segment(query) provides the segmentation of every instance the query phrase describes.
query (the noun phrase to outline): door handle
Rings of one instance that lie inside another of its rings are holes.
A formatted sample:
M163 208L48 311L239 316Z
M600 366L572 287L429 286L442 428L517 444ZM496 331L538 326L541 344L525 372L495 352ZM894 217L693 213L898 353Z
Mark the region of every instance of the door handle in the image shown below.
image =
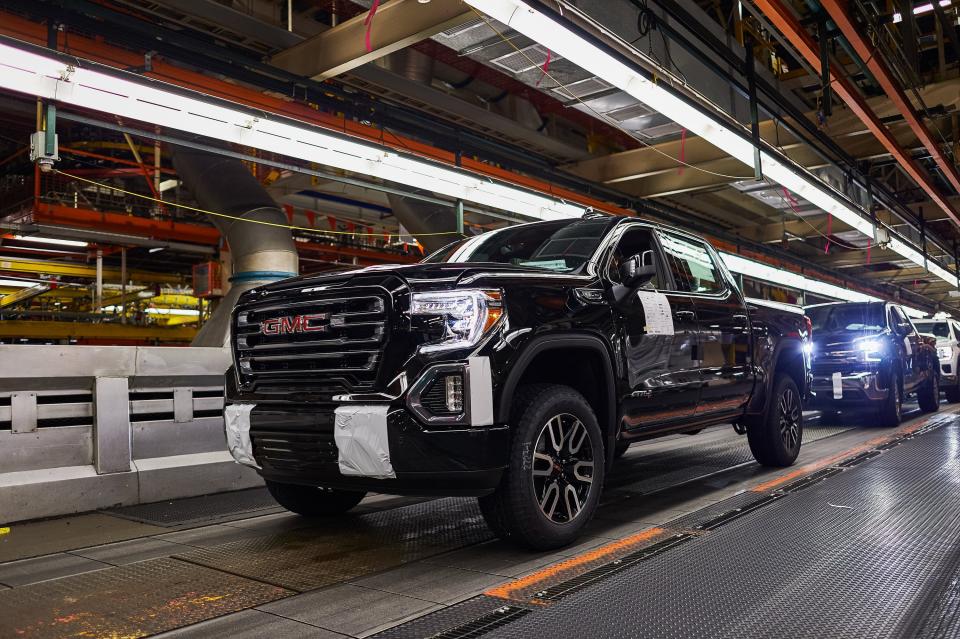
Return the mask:
M695 318L695 312L691 311L682 310L674 312L674 316L679 319L691 319L691 320Z
M740 329L744 329L748 328L748 319L747 315L740 314L736 314L732 316L732 320L734 320L733 327Z

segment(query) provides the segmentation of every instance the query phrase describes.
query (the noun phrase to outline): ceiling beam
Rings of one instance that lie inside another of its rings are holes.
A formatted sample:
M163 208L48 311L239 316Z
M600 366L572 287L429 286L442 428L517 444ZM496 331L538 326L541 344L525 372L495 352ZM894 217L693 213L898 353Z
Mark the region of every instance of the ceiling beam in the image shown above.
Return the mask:
M434 0L426 4L413 0L393 0L378 7L370 28L371 52L366 49L367 16L365 12L302 42L276 54L270 60L271 64L290 72L319 81L334 77L430 37L442 31L472 19L476 15L460 0Z
M904 170L951 219L954 223L960 226L960 215L936 186L928 172L900 146L889 130L873 111L847 75L840 72L834 64L829 64L828 70L833 89L839 99L861 118L866 126L898 162ZM817 71L821 69L820 52L817 44L787 4L781 0L756 0L756 4L767 17L787 38L802 57ZM854 26L837 0L823 0L824 6L874 74L885 72L877 64L881 59L873 53L865 36ZM884 87L888 95L925 145L930 133L922 126L917 127L913 125L916 113L909 101L901 105L902 92L897 98L896 93ZM960 178L952 166L941 165L942 155L933 144L929 149L955 188L960 189Z

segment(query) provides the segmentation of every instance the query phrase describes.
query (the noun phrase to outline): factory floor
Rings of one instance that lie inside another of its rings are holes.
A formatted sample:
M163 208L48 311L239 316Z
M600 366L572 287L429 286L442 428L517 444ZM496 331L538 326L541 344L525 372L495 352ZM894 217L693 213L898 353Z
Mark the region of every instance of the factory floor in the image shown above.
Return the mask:
M578 544L555 552L532 553L492 538L473 499L422 499L372 495L348 515L332 520L309 520L283 511L260 489L14 524L0 538L0 638L61 637L397 637L673 637L701 636L880 637L955 635L960 628L960 424L956 406L943 404L939 413L924 416L908 404L902 426L884 430L849 416L834 424L820 424L816 414L808 414L802 451L795 467L764 470L753 461L745 439L726 426L634 445L612 470L596 517Z

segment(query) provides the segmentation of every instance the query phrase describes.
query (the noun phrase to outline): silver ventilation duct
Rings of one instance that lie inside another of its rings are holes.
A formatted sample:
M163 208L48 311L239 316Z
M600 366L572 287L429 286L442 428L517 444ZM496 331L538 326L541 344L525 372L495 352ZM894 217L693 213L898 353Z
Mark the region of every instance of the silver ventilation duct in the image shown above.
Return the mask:
M201 208L239 218L233 219L216 216L209 217L229 246L232 263L231 288L192 342L194 346L224 346L229 343L230 313L241 293L255 286L298 274L298 257L291 231L286 228L254 223L246 220L252 220L287 225L287 218L270 196L239 160L182 147L174 147L173 164L178 174Z

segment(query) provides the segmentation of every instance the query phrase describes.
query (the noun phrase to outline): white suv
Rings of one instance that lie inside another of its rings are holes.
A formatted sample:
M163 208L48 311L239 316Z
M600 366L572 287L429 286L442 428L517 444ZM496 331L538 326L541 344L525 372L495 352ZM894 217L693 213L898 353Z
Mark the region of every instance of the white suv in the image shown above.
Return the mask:
M960 356L960 322L953 319L946 318L942 319L935 319L913 320L918 332L932 335L936 337L936 346L941 369L940 386L945 392L946 397L949 402L960 402L960 376L958 376L958 356Z

